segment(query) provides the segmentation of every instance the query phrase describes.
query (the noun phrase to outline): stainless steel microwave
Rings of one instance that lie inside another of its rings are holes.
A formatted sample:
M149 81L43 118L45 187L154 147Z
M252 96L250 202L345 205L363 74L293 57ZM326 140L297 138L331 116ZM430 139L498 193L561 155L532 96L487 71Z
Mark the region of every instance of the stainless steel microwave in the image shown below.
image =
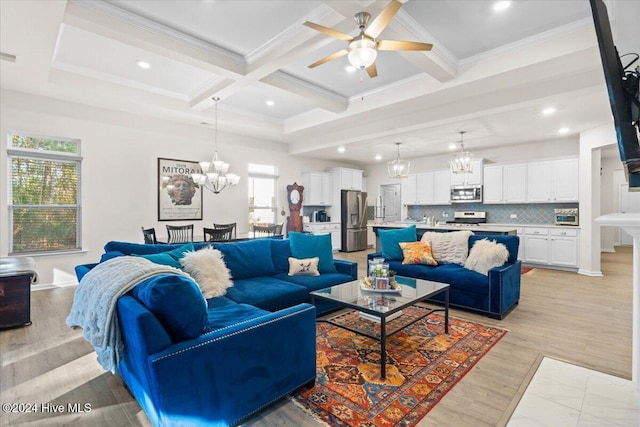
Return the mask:
M568 208L564 209L554 209L555 225L562 225L579 226L579 213L578 208Z
M450 199L451 203L481 203L483 199L481 194L483 194L481 185L468 185L464 186L451 186Z

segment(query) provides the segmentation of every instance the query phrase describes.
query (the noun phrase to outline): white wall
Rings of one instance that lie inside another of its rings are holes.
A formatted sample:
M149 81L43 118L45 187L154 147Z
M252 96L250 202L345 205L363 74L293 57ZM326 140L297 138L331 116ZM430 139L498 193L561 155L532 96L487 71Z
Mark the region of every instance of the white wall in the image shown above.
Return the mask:
M619 187L621 183L625 182L624 173L621 161L617 158L607 157L609 158L603 158L601 164L602 168L601 181L601 215L612 213L619 212ZM619 244L619 234L618 227L601 227L601 249L605 252L615 252L614 246Z
M7 132L20 131L51 136L81 139L82 161L82 213L83 253L37 256L35 260L41 284L75 284L74 265L98 261L104 245L108 240L142 241L141 227L155 227L159 235L166 235L165 224L180 224L184 222L157 222L157 157L198 161L210 159L214 152L212 128L199 125L177 124L151 118L141 117L9 91L1 91L0 97L0 189L0 256L7 256L8 249L7 186ZM239 187L230 188L217 195L204 190L203 221L183 221L194 224L195 234L202 234L202 226L210 226L214 222L238 222L238 233L248 231L247 163L276 164L279 169L279 212L284 207L288 215L286 200L286 185L296 182L302 184L302 171L321 170L338 164L289 156L286 144L218 132L220 156L231 164L231 171L242 176Z

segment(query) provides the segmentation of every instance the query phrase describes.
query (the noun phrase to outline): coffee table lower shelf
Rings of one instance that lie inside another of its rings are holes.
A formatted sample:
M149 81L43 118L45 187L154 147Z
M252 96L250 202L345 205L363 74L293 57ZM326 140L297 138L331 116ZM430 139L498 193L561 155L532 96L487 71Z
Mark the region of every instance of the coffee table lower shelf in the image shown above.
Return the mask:
M444 330L445 334L448 334L448 307L444 308L430 308L416 305L412 305L412 307L422 310L424 313L416 317L412 316L410 321L405 320L401 315L388 321L386 313L380 313L353 309L353 311L358 311L366 314L372 317L376 317L380 319L379 321L367 319L359 315L359 319L369 322L374 322L380 325L379 333L375 334L371 334L356 326L350 327L342 323L336 322L332 319L343 316L345 313L326 319L319 319L318 322L324 322L372 339L380 342L380 370L382 379L386 379L386 339L409 326L435 312L441 311L444 312L445 321ZM389 315L393 316L394 312ZM391 325L391 329L387 328Z

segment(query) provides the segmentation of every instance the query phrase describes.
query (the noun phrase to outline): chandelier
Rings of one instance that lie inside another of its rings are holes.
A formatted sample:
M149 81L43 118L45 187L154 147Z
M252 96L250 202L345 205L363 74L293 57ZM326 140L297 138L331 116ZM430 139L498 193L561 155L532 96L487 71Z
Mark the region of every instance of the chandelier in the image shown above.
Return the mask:
M464 150L463 137L465 131L460 132L461 137L460 142L460 151L453 153L452 157L450 161L450 168L453 173L457 174L472 173L472 164L474 157L472 153Z
M410 166L410 162L407 160L400 160L400 147L401 143L397 142L397 158L394 160L387 163L388 172L389 178L406 178L408 175Z
M218 105L219 97L213 97L215 104L215 123L214 132L215 150L213 158L210 162L199 162L202 172L201 174L196 173L192 175L194 182L202 186L215 194L219 193L226 188L230 186L234 186L239 183L240 177L235 174L227 173L230 166L230 164L220 159L218 152Z

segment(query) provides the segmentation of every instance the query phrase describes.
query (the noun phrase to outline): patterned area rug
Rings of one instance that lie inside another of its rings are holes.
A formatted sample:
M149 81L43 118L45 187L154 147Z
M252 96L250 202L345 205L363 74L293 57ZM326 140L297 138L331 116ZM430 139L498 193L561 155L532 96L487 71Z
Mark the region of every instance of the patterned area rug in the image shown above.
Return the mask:
M461 378L506 334L506 330L481 325L476 323L449 318L449 335L444 335L444 320L442 315L434 313L393 335L387 339L387 372L385 381L380 378L380 351L379 342L324 322L317 322L317 372L316 385L310 389L300 388L293 398L317 418L331 426L370 427L379 426L415 426ZM360 318L358 312L352 311L338 316L334 321L352 325L356 323L371 330L380 327L376 323ZM403 316L418 317L422 310L416 308L403 309ZM387 323L390 331L398 322L406 321L399 318Z

